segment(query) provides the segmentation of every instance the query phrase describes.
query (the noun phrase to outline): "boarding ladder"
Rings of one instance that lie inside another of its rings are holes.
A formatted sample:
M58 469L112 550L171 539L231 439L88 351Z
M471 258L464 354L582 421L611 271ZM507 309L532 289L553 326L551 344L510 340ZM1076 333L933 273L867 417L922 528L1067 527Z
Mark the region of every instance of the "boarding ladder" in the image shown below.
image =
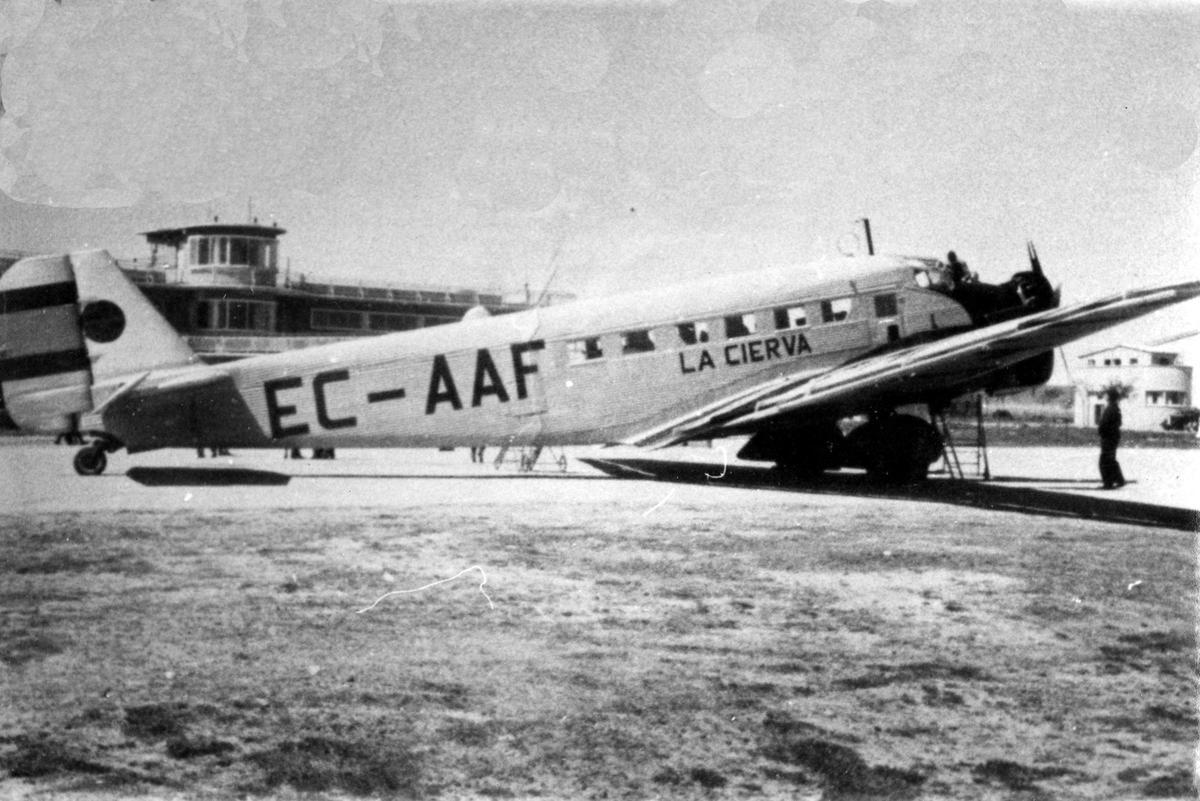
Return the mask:
M975 424L975 442L962 444L961 448L954 438L943 409L930 409L930 415L942 434L943 450L942 460L945 466L945 472L953 478L964 479L968 477L990 480L990 465L988 459L986 435L984 424L983 397L982 393L977 393L974 398Z
M494 460L494 467L499 470L506 461L513 461L516 465L519 472L525 473L532 472L543 452L543 446L535 446L512 448L507 445L503 445ZM568 462L565 452L561 449L549 448L554 464L560 472L567 472ZM516 451L511 456L510 451Z

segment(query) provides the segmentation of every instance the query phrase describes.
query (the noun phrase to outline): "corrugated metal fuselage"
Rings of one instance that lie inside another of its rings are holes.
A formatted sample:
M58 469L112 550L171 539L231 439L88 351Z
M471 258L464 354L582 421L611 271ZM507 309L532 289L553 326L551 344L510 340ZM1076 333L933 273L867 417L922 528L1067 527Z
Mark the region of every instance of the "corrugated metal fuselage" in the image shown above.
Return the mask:
M167 446L408 447L496 444L581 444L615 441L776 376L821 372L873 349L937 329L960 330L971 323L966 311L945 294L916 285L913 259L870 257L735 275L691 285L575 303L229 363L219 368L227 377L200 383L186 380L190 368L154 373L103 411L103 428L134 452Z

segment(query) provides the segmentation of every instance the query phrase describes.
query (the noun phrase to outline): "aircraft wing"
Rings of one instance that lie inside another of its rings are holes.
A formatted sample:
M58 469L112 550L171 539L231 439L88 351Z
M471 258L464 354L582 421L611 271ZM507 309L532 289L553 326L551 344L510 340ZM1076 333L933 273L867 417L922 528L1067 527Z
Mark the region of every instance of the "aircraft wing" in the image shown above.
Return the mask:
M910 404L938 394L952 396L978 388L988 375L1062 345L1173 304L1200 296L1200 281L1133 291L1099 300L1041 312L899 350L892 350L852 361L814 375L811 370L800 370L742 391L668 423L624 440L624 444L663 447L687 441L751 433L793 415L840 417L865 412L877 406Z

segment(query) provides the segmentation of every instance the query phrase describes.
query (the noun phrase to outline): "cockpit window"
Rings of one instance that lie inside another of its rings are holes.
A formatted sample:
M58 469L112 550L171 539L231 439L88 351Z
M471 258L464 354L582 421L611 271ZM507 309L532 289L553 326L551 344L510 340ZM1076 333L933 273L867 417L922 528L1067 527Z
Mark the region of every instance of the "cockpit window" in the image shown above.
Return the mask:
M916 285L922 288L946 291L951 289L947 268L939 262L936 266L914 269L914 278Z

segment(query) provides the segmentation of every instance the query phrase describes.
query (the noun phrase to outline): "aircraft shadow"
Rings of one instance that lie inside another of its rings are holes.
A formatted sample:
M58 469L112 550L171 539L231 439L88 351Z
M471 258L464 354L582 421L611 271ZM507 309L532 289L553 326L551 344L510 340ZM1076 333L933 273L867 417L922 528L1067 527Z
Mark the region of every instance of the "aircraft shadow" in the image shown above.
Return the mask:
M131 467L125 473L126 477L146 486L217 486L258 485L279 486L288 484L292 477L286 474L268 471L239 468L186 468L164 467Z
M1189 509L1024 487L1004 486L1004 482L1023 480L1007 476L1001 483L937 478L912 485L899 486L882 484L860 473L830 473L811 478L789 475L768 467L710 465L646 459L622 459L606 460L589 458L582 461L615 477L670 482L771 489L781 491L911 500L1041 515L1070 517L1196 532L1200 527L1200 512ZM1097 485L1095 481L1068 480L1050 483Z
M599 481L608 480L608 476L567 474L555 472L501 472L481 474L468 473L458 474L439 473L435 474L400 473L345 473L329 472L292 475L263 470L236 468L132 467L125 471L124 476L146 486L221 486L254 485L280 486L288 484L292 479L405 480L462 480L477 481L551 478L556 480Z

